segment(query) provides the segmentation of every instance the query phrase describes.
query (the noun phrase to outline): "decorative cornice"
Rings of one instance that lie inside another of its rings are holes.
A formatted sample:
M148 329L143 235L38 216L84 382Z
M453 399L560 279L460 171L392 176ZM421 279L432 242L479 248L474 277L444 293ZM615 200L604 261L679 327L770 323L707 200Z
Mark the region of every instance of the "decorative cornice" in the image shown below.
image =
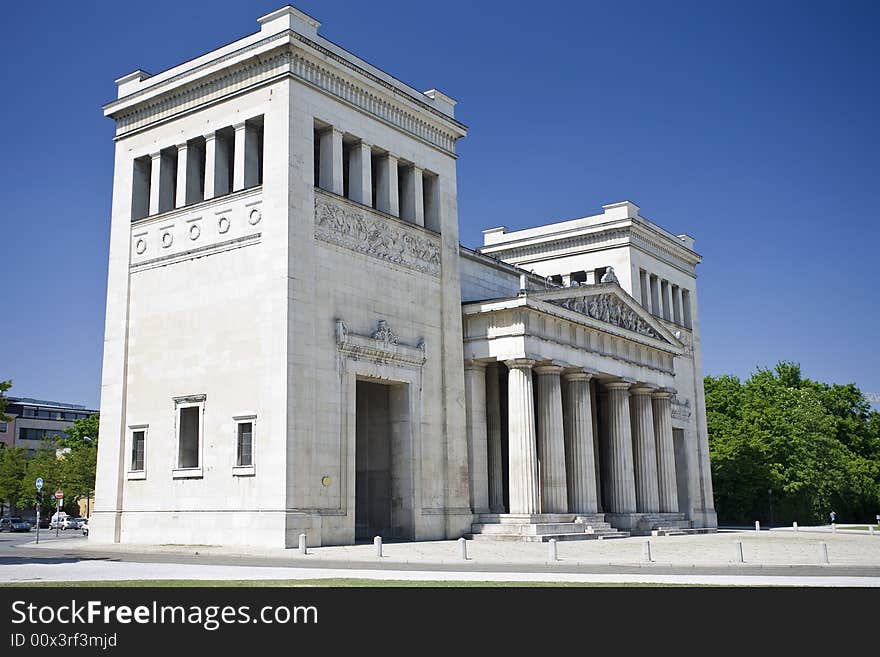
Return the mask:
M424 340L420 340L417 345L413 346L401 343L398 336L393 333L385 320L378 320L376 330L369 335L359 335L349 331L343 320L337 319L335 323L335 328L337 347L342 354L357 360L367 360L382 364L395 364L415 368L421 368L427 360L426 346Z
M363 84L344 78L301 50L289 46L283 49L259 54L248 60L219 71L214 75L186 86L171 90L134 108L113 110L114 103L107 104L105 111L117 120L117 137L121 137L152 124L257 85L281 75L288 75L307 83L451 155L455 155L455 142L458 137L453 131L440 128L419 117L417 113L395 102L386 100ZM170 78L159 85L142 90L120 100L128 101L185 78L195 73L262 46L282 36L288 36L307 44L322 53L326 57L355 71L398 96L464 131L464 127L455 120L413 97L406 95L395 87L294 32L288 32L265 39L252 45Z
M348 249L434 276L439 278L441 260L439 238L420 227L392 219L372 210L315 188L315 238L344 247Z

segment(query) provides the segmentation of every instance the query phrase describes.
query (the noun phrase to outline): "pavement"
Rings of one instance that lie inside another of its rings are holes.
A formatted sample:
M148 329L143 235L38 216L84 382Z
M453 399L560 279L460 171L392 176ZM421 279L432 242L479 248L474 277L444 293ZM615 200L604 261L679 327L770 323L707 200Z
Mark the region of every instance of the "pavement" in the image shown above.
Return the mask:
M285 580L338 578L447 581L505 581L747 585L880 587L880 534L802 528L798 531L721 530L718 534L562 542L556 544L557 560L551 561L548 544L507 542L467 542L467 559L461 559L458 541L386 543L379 558L372 544L310 548L305 556L296 549L232 548L215 545L100 545L77 533L41 531L41 544L34 544L34 534L0 534L0 582L94 581L179 579L200 580ZM737 542L742 544L743 563L737 562ZM645 559L645 543L650 539L651 561Z

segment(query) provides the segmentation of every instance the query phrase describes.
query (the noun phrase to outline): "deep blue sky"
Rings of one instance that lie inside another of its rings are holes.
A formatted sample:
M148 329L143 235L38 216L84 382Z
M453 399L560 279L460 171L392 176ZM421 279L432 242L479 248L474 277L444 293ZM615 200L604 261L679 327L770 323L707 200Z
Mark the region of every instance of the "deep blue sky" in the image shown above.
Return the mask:
M880 177L879 4L871 2L531 2L302 0L296 5L324 23L320 33L419 89L439 88L458 100L457 117L469 126L471 136L459 143L459 209L463 244L478 246L483 228L504 224L512 229L598 213L602 204L628 198L641 206L643 215L671 231L692 233L705 262L698 269L705 372L744 375L782 359L798 360L812 379L857 383L866 391L880 391L880 309L878 287L880 220L876 200ZM256 17L282 5L283 1L153 0L149 2L15 2L4 6L0 76L3 156L0 160L3 250L0 265L5 301L0 333L0 379L14 378L12 394L95 404L99 402L114 129L99 108L115 96L114 78L140 67L154 73L257 30Z

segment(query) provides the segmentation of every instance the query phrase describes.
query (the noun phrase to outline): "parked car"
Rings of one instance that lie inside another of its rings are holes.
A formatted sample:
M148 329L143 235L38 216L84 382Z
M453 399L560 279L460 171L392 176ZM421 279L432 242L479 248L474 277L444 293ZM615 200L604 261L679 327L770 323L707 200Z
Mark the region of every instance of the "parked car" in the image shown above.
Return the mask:
M57 528L64 529L64 522L68 520L70 517L67 513L62 511L62 512L53 514L49 525L49 529L55 529Z
M89 533L88 518L85 518L83 523L81 525L81 529L84 536L88 537Z
M70 529L75 530L80 528L83 518L77 518L69 516L63 520L60 525L61 530L65 530Z
M32 527L31 523L18 516L13 516L0 519L0 531L21 532L26 532L30 531Z

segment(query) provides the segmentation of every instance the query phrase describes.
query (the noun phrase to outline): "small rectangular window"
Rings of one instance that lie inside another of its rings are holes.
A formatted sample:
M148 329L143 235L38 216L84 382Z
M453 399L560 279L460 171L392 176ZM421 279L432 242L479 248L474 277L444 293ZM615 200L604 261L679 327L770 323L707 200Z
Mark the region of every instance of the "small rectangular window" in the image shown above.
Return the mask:
M0 422L0 433L7 433L8 429L8 426L6 422Z
M145 430L132 431L132 441L131 464L130 470L133 472L139 472L144 470L144 466Z
M199 445L200 423L200 406L187 406L179 409L179 442L178 465L179 469L199 468Z
M237 466L249 466L253 465L253 422L239 422L237 434Z

